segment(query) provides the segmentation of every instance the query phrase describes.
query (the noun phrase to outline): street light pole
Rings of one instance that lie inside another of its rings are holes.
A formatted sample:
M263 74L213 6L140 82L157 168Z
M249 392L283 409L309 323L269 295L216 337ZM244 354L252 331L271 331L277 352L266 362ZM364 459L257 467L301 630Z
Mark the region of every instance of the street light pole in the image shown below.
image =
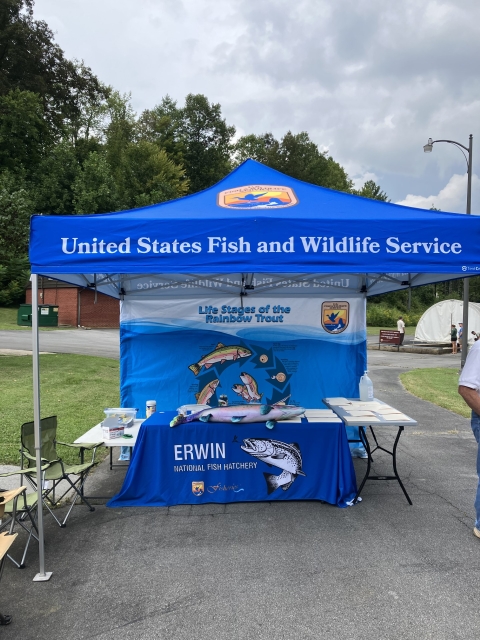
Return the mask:
M424 148L425 153L431 152L435 143L440 142L444 142L455 145L463 154L467 163L467 198L466 213L471 215L471 199L472 177L472 162L473 140L472 134L469 135L469 146L467 147L457 142L450 140L437 140L433 141L430 137ZM461 352L461 368L463 368L467 356L469 331L468 322L469 300L469 278L464 278L463 283L463 326ZM465 153L466 150L468 157Z

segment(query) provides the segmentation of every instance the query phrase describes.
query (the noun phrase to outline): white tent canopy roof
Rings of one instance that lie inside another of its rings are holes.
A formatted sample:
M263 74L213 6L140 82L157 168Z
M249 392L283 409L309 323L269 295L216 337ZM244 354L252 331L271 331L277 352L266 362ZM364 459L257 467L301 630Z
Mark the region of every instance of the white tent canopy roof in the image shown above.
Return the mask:
M435 343L450 343L451 339L451 325L455 324L458 330L459 323L463 322L463 301L451 299L439 302L435 304L425 311L418 323L415 333L415 341ZM469 342L473 342L474 338L470 331L480 332L480 304L476 303L470 302L469 307L468 322Z

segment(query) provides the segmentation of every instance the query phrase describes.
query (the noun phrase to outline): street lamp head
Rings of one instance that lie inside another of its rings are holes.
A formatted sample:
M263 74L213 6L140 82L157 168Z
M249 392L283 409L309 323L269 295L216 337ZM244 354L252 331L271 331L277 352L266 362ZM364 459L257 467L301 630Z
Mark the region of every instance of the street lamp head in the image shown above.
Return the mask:
M425 154L426 153L428 153L432 152L433 146L433 142L432 138L429 138L427 144L423 146Z

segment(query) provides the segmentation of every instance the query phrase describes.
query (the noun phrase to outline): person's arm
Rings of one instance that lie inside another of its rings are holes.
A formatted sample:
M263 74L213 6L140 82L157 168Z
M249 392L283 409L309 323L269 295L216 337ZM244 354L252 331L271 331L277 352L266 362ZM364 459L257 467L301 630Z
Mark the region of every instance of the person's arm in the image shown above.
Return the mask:
M477 390L472 388L461 385L458 386L458 392L462 397L468 406L476 413L480 415L480 396Z

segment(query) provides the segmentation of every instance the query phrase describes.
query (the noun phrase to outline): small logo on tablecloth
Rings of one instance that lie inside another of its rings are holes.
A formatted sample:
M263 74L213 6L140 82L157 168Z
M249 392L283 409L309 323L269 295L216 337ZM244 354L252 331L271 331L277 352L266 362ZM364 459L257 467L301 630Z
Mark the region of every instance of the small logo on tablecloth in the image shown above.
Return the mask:
M199 496L203 495L204 491L204 484L203 480L198 482L192 482L192 492L195 496Z
M322 303L321 319L324 330L332 334L337 334L343 332L347 327L349 323L349 303L345 301L340 302L332 301Z

